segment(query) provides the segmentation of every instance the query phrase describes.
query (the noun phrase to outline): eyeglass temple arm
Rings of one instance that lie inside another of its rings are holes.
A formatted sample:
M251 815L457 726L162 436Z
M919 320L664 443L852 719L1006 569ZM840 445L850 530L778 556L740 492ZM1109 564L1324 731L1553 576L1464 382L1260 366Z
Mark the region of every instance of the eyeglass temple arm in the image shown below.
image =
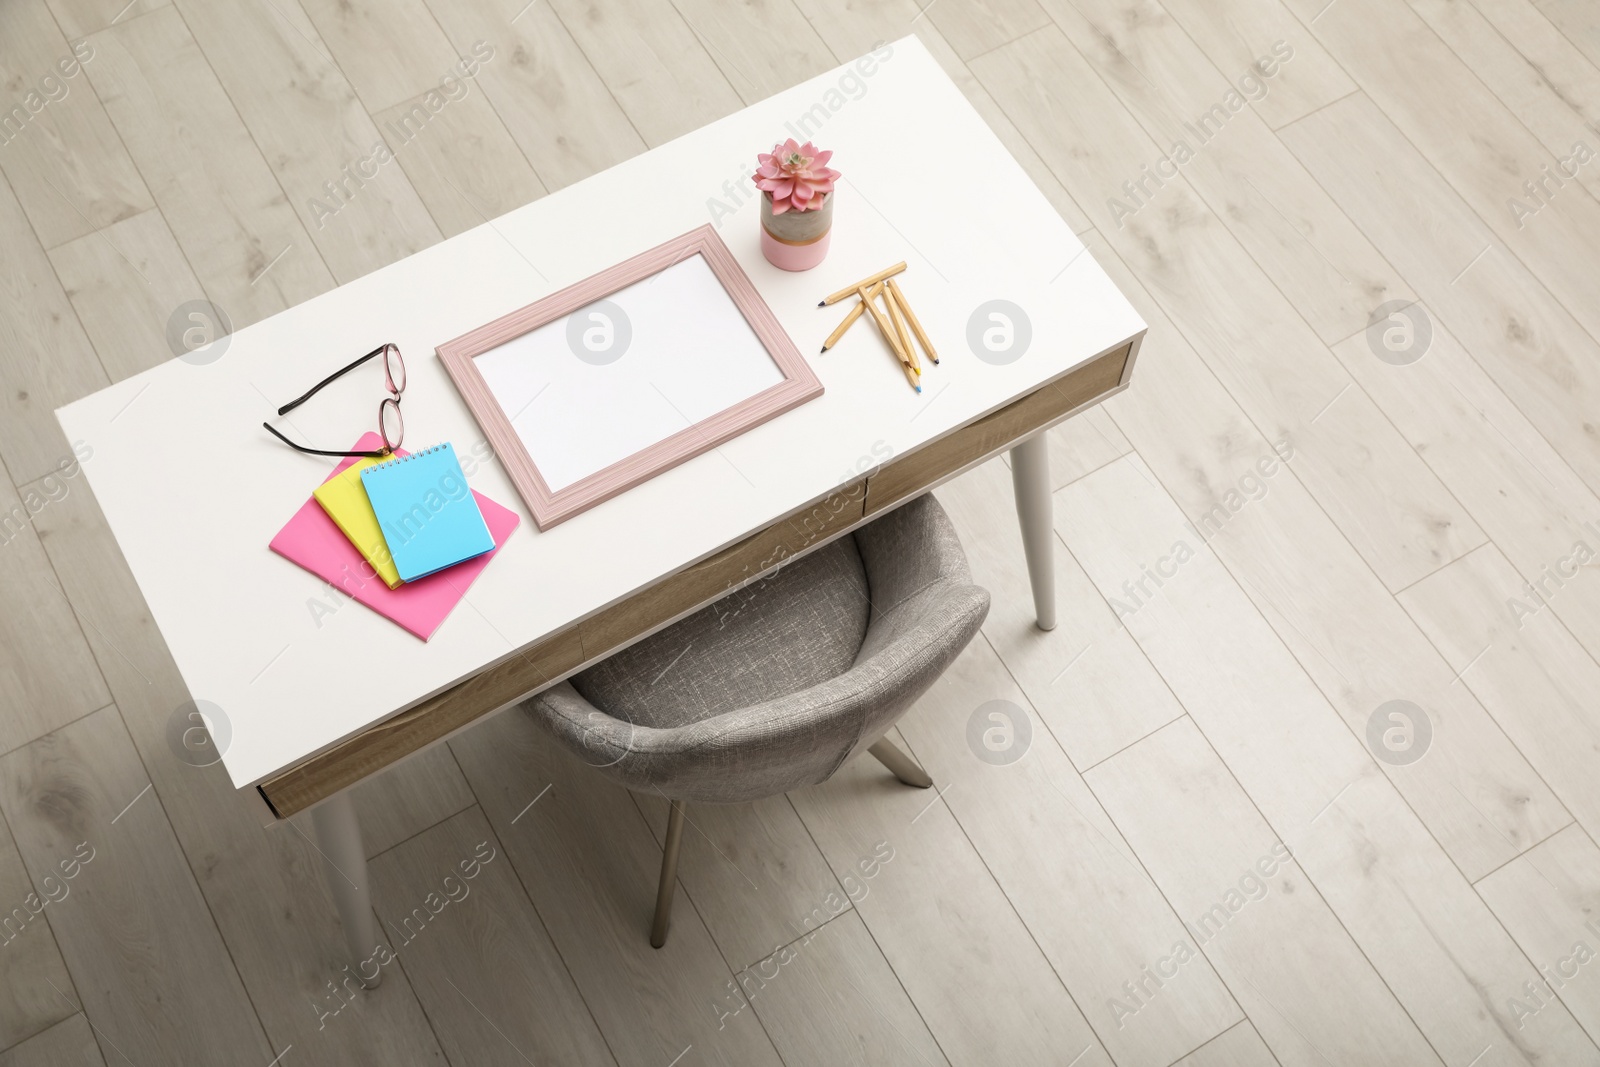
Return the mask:
M385 458L392 454L387 451L329 451L313 449L297 444L267 423L263 421L263 427L280 440L296 450L303 453L321 456L336 457L362 457Z
M331 374L298 398L279 408L276 413L282 416L307 401L321 389L340 377L385 351L390 345L386 343ZM347 453L317 453L331 455L344 455Z

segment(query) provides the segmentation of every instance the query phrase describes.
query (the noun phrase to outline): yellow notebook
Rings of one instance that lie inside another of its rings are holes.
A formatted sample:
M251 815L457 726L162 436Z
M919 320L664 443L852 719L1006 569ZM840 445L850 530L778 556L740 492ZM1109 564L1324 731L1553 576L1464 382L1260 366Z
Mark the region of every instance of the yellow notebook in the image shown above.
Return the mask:
M402 583L361 478L361 471L381 461L371 457L362 457L342 472L316 488L313 495L324 510L372 566L390 589L398 588Z

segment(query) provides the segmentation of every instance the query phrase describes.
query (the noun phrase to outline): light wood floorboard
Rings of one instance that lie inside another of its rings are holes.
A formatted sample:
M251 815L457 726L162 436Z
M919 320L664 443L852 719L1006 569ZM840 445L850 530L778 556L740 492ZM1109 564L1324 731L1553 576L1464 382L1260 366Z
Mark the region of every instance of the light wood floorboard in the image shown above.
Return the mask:
M458 52L453 48L423 0L304 0L303 10L316 29L319 38L367 110L373 114L429 92L453 89L444 79L465 80L462 71L452 69L460 60L472 61L482 59L468 48Z
M1010 42L1027 33L1050 24L1050 17L1036 0L957 0L951 3L930 5L926 15L952 43L962 59L968 61Z
M168 340L169 321L187 301L204 299L204 292L159 210L151 210L51 249L49 258L110 380L116 382L169 360L176 354ZM216 338L209 317L201 313L197 320L180 313L181 333L198 327L202 332L195 337Z
M1233 0L1221 11L1207 0L1161 0L1161 6L1188 31L1193 40L1223 72L1238 77L1258 63L1257 76L1276 68L1270 79L1260 78L1268 85L1265 95L1250 101L1251 107L1275 130L1355 90L1355 84L1317 41L1305 32L1299 21L1276 0ZM1285 62L1280 57L1285 51L1291 58Z
M1523 182L1542 177L1542 168L1555 158L1427 24L1406 5L1379 0L1341 0L1316 21L1311 31L1469 204L1510 253L1528 266L1593 337L1600 337L1600 272L1594 271L1592 234L1600 232L1600 202L1573 184L1547 198L1535 217L1523 219L1508 201L1523 195ZM1290 0L1290 6L1309 20L1323 0Z
M837 1064L882 1065L938 1065L948 1063L856 912L846 911L805 937L783 947L736 976L750 1006L770 1032L787 1065L826 1067Z
M1176 1063L1172 1067L1278 1067L1278 1062L1252 1025L1246 1021L1235 1026Z
M1302 447L1301 477L1391 590L1403 586L1481 542L1483 536L1406 443L1358 389L1305 322L1181 175L1165 184L1147 210L1117 221L1107 200L1091 201L1091 194L1118 187L1106 174L1139 175L1141 166L1158 157L1157 147L1061 32L1050 27L976 60L974 69L1040 151L1111 244L1147 282L1252 420L1273 440L1290 433ZM1281 374L1283 353L1296 352L1296 374Z
M1538 582L1547 592L1530 593L1519 588L1505 592L1507 600L1516 595L1533 612L1546 602L1586 647L1600 653L1600 582L1594 575L1563 564L1579 541L1600 542L1600 528L1585 525L1600 522L1600 498L1584 484L1520 410L1507 399L1441 323L1436 323L1427 356L1401 368L1374 358L1363 336L1336 345L1335 352L1408 437L1528 582ZM1454 568L1454 563L1417 584L1423 585Z
M61 871L50 871L51 881L35 886L7 828L0 843L0 908L0 940L8 975L17 976L0 988L0 1047L9 1047L45 1031L74 1013L71 1004L52 988L52 984L72 996L72 984L45 913L70 897L71 885L61 880Z
M1600 110L1600 87L1595 84L1600 67L1540 10L1541 4L1535 0L1501 0L1497 3L1473 3L1475 7L1535 69L1538 82L1554 91L1564 103L1593 125Z
M0 164L44 247L49 248L153 207L150 193L84 74L100 59L92 42L68 42L43 0L15 0L0 7L0 69L4 71L9 122L0 133ZM15 120L20 110L28 121Z
M369 857L385 852L416 834L421 829L433 826L473 805L476 799L447 746L438 745L394 768L395 773L371 778L354 788L353 797L362 828L363 842Z
M238 328L330 289L335 283L263 156L177 9L168 6L149 15L115 25L90 39L99 53L89 75L150 186L181 248L211 298Z
M1188 977L1187 970L1210 961L1261 1031L1280 1064L1357 1063L1403 1067L1440 1063L1436 1055L1293 858L1291 848L1269 826L1187 716L1091 770L1087 779L1186 922L1186 929L1158 960L1147 961L1155 974L1134 973L1132 989L1116 994L1116 1010L1130 1028L1138 1026ZM1299 947L1292 957L1279 948L1291 935ZM1306 957L1318 960L1315 969L1301 965Z
M0 611L0 685L6 695L5 715L0 715L0 752L12 750L110 702L111 695L98 671L69 601L41 545L38 524L53 509L59 510L72 495L88 492L79 468L76 477L47 476L19 495L7 479L0 478L0 583L0 600L18 610Z
M1125 981L1142 981L1142 969L1169 953L1185 936L1183 922L1140 864L1094 795L1069 765L1054 737L1016 686L993 649L981 640L970 647L900 728L951 810L1115 1062L1126 1067L1162 1067L1242 1019L1241 1010L1208 962L1193 960L1136 1021L1112 1009ZM985 731L995 730L994 751L1016 762L991 763L974 758L968 731L974 718Z
M70 39L75 40L106 28L111 25L139 15L146 14L168 4L172 0L85 0L46 0L61 30Z
M1363 736L1372 712L1385 701L1409 694L1450 723L1448 759L1386 768L1393 781L1455 862L1473 877L1493 868L1565 823L1569 815L1472 696L1454 681L1454 672L1317 509L1299 481L1303 443L1293 436L1270 442L1255 433L1121 261L1107 254L1103 263L1152 326L1141 362L1156 369L1145 389L1114 398L1108 405L1164 488L1175 496L1188 524L1174 522L1160 547L1115 576L1114 608L1126 623L1166 597L1170 587L1187 581L1185 566L1176 566L1180 543L1192 552L1207 546L1222 558L1252 602L1357 738ZM1059 529L1066 501L1072 486L1057 494ZM1074 522L1093 519L1093 513L1071 517Z
M1065 1050L1067 1060L1083 1051L1080 1064L1114 1063L1067 989L945 801L932 790L916 790L899 783L869 756L850 761L830 781L790 794L798 811L838 876L854 894L854 906L953 1067L1001 1062L1047 1062ZM865 873L886 848L893 851L893 860L880 864L875 878ZM960 788L945 780L933 788Z
M964 543L982 549L972 554L973 578L991 592L991 605L983 633L1078 770L1090 767L1183 714L1183 709L1063 543L1054 545L1058 610L1058 627L1046 633L1036 626L1030 583L1014 516L1014 495L1010 479L1002 465L992 462L962 476L940 491L940 499L962 533Z
M1575 824L1478 883L1479 892L1539 970L1531 979L1533 987L1515 992L1522 1017L1534 1026L1547 1003L1556 998L1584 1025L1591 1037L1600 1036L1600 992L1587 968L1593 964L1600 923L1600 850L1582 828Z
M1537 7L1594 63L1600 67L1600 12L1584 0L1535 0Z
M151 801L152 785L113 705L0 758L0 802L31 876L42 889L44 876L76 871L51 923L85 1010L96 1018L106 1040L135 1062L269 1062L273 1053L160 803Z
M1276 55L1267 50L1274 76L1247 81L1239 69L1218 70L1178 23L1153 0L1045 0L1058 21L1161 152L1125 176L1133 185L1105 190L1119 222L1147 208L1158 212L1164 206L1162 186L1170 170L1180 173L1324 342L1333 342L1364 327L1374 307L1411 295L1394 271L1302 167L1247 102L1257 94L1269 99L1278 75L1294 67L1294 48L1285 40ZM1196 109L1190 102L1199 100L1213 105Z
M1592 125L1600 110L1600 72L1551 26L1527 0L1496 0L1494 4L1455 3L1450 0L1407 0L1413 8L1544 147L1556 162L1533 179L1535 190L1519 189L1510 194L1529 214L1518 219L1525 226L1544 199L1575 191L1574 180L1593 195L1600 190L1600 170L1595 153L1600 141Z
M1469 687L1491 711L1589 834L1600 835L1600 777L1594 773L1600 758L1600 721L1595 714L1595 694L1600 692L1600 668L1555 615L1523 591L1521 578L1494 546L1486 546L1405 591L1400 598ZM1579 573L1577 582L1593 583L1596 575Z
M375 908L448 1056L455 1063L533 1062L601 1064L615 1062L483 813L474 807L442 822L383 855L370 866Z
M835 56L793 0L751 0L733 5L714 0L670 0L695 37L700 40L746 105L828 70L850 56Z
M694 1046L698 1062L734 1065L780 1064L781 1060L755 1014L746 1012L722 1020L717 1010L734 977L687 894L678 890L669 940L661 950L650 948L648 936L660 863L660 850L627 792L551 746L535 725L518 711L494 719L450 742L490 821L619 1065L658 1067Z
M1428 315L1438 316L1594 491L1600 492L1600 426L1592 417L1600 402L1600 346L1522 264L1508 254L1455 190L1366 95L1354 94L1283 130L1282 136L1342 206L1377 242L1415 287Z
M378 129L296 0L206 0L175 4L281 186L289 203L334 277L345 283L436 242L442 236L401 168L377 148L384 147ZM320 136L306 137L305 130L318 129Z
M1503 1037L1516 1023L1499 998L1479 997L1478 989L1513 990L1521 983L1528 964L1463 876L1379 768L1373 753L1336 718L1293 659L1209 549L1201 547L1155 598L1126 620L1226 766L1445 1063L1468 1062L1487 1047L1501 1045L1497 1063L1600 1062L1600 1053L1565 1012L1552 1012L1508 1050ZM1170 550L1166 532L1179 524L1179 512L1137 457L1129 456L1059 492L1057 524L1100 588L1110 596L1122 575ZM1260 1029L1268 1022L1251 1014Z
M513 0L434 0L430 6L456 51L465 52L480 40L495 50L495 58L482 67L476 79L547 189L555 190L644 151L646 145L548 3L524 5Z
M1076 234L1092 225L1040 156L972 73L929 17L919 17L922 5L910 0L796 0L797 5L836 55L843 59L860 56L881 47L893 49L893 43L911 31L925 45L998 137ZM851 92L870 93L870 78L862 77L862 88Z
M552 6L641 136L654 147L741 108L741 100L729 78L669 0L646 0L625 13L603 0L552 0ZM669 94L660 91L663 84L673 85L676 91Z
M108 380L46 254L7 183L0 182L0 245L6 252L0 263L0 367L7 385L0 393L0 456L14 482L24 482L45 475L71 454L54 416L54 409L108 385Z
M680 855L679 880L729 964L737 969L753 966L810 929L804 921L824 898L846 899L846 893L787 798L779 796L747 805L686 805L686 822ZM634 801L644 815L659 846L665 841L668 801L660 796L634 794Z
M450 101L433 90L373 115L385 140L445 236L454 236L545 195L546 188L480 87L473 86L458 100Z

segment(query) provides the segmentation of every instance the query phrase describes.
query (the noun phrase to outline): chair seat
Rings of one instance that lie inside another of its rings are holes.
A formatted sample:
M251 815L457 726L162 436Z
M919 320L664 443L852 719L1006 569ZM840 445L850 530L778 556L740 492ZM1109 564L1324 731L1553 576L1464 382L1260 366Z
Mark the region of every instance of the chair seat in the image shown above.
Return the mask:
M846 673L853 666L867 631L871 607L865 569L853 535L846 535L611 657L571 679L573 687L595 707L639 727L674 728L793 694Z

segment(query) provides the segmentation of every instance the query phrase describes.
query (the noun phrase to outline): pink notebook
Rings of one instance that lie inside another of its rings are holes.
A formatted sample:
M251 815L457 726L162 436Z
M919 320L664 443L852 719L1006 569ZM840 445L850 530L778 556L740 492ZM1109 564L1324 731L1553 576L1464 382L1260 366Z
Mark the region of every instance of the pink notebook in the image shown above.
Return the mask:
M309 498L272 540L269 548L340 589L425 641L429 639L520 522L519 515L473 491L495 546L490 552L390 590L380 576L366 577L372 568L314 498ZM353 450L377 450L383 443L376 433L368 433L353 446ZM356 459L346 458L329 474L330 479L353 464ZM408 454L403 450L396 450L397 457Z

